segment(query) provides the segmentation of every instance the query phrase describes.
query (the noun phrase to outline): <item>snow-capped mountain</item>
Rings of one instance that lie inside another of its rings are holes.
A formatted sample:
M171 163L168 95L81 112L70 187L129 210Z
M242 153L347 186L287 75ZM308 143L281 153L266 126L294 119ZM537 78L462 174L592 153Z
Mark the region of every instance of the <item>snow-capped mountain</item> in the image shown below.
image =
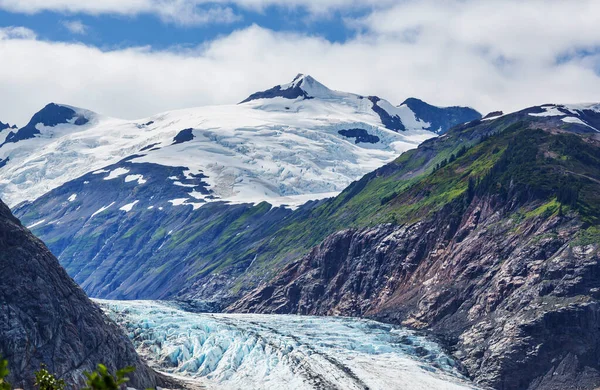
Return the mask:
M4 166L0 171L0 193L9 205L37 198L52 189L89 172L96 171L107 179L127 180L127 167L115 172L98 171L125 158L131 163L151 163L169 167L185 167L185 178L202 177L206 185L204 191L195 191L190 183L173 180L173 185L188 185L188 203L203 203L213 200L247 202L267 200L274 204L299 203L339 192L353 180L391 160L404 151L435 135L427 130L430 124L423 118L417 118L407 105L396 107L382 99L330 90L309 76L298 75L292 83L254 94L240 104L203 107L173 111L134 121L111 118L86 110L64 105L50 104L37 113L25 127L8 133L0 147L0 160Z
M218 265L235 264L236 273L265 265L254 262L250 250L273 230L290 221L293 209L300 208L293 218L297 218L317 207L320 198L332 197L354 181L436 134L425 129L438 119L417 118L407 105L396 107L383 99L330 90L309 76L300 75L290 83L254 94L240 104L194 108L169 112L135 121L115 119L70 106L51 104L36 114L27 126L8 134L0 149L0 159L6 163L0 170L0 195L9 202L26 225L45 240L70 274L91 296L109 298L170 298L194 281L198 273L210 276ZM213 282L202 284L210 296L222 294L223 283L217 271ZM226 248L231 246L243 252L230 261Z

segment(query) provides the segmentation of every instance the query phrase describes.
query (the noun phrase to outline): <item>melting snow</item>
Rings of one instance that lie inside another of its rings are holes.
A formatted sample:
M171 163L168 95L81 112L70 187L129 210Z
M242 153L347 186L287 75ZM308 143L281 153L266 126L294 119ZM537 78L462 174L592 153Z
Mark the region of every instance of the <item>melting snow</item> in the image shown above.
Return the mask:
M143 175L139 174L135 174L137 175L129 175L125 177L125 182L128 182L137 181L140 185L145 183L148 181L143 178Z
M557 106L541 106L542 109L544 109L544 112L538 113L529 113L530 116L544 117L549 116L563 116L567 115L563 112L559 110Z
M31 229L45 222L45 219L43 219L39 221L34 223L31 225L27 226L28 229Z
M72 202L76 200L77 196L77 194L72 194L68 199L69 202Z
M189 193L189 195L197 199L204 199L205 197L205 195L200 192L193 190L193 191Z
M571 123L583 125L591 128L595 130L595 131L599 131L598 130L586 123L579 118L575 117L564 117L566 118L562 118L562 121L567 123Z
M98 214L106 210L112 206L116 202L113 202L106 206L104 206L102 207L92 214L90 218L93 217Z
M489 121L493 120L498 119L506 115L507 114L497 114L499 115L492 116L485 118L482 119L482 121Z
M131 211L135 205L140 201L138 200L136 200L133 202L125 205L118 209L127 212Z
M109 175L104 178L104 180L111 180L128 173L129 171L128 169L122 168L117 168L113 170L112 170Z
M186 184L182 183L179 181L174 181L173 184L177 186L184 187L193 188L197 186L198 185L192 184Z
M450 357L435 343L406 329L363 319L275 315L202 314L186 312L166 303L147 301L115 301L97 300L110 317L124 327L140 353L154 366L169 373L196 379L202 384L214 389L321 389L325 388L389 390L396 389L429 390L442 389L446 390L475 389L459 373Z
M188 202L189 198L179 198L177 199L169 200L169 201L173 206L190 205L194 208L192 209L195 210L201 207L207 203L200 203ZM158 209L162 210L162 207Z
M184 205L188 198L180 198L176 199L170 200L168 201L174 206Z

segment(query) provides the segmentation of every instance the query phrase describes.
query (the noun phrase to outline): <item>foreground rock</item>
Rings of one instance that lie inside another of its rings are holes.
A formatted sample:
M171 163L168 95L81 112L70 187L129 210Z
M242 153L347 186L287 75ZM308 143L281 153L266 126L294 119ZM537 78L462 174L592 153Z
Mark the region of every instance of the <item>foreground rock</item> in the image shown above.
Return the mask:
M141 361L130 341L118 327L104 315L98 307L89 300L81 288L70 278L47 248L14 218L5 204L0 201L0 355L9 360L11 374L8 379L14 386L29 389L33 388L34 374L42 363L47 365L49 370L64 379L71 385L82 383L84 371L92 371L98 363L104 363L111 371L130 365L136 366L136 372L130 375L131 385L138 388L156 387L158 378L155 373Z

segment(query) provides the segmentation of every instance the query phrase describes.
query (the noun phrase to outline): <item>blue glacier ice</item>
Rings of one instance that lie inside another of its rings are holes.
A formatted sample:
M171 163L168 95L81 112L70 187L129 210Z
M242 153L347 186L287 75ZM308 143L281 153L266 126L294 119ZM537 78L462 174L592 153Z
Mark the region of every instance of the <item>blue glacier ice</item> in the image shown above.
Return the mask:
M96 300L106 313L126 330L138 350L153 367L165 373L190 379L208 388L223 389L386 389L434 390L475 389L476 387L460 374L453 360L435 342L404 328L357 318L240 314L201 314L184 311L172 303L149 301L118 301Z

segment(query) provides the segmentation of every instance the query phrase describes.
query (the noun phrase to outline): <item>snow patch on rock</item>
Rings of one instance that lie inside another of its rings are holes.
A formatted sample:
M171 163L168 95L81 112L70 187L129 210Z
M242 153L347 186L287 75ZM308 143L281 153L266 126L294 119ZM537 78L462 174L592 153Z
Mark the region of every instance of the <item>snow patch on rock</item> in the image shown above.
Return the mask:
M106 206L104 206L102 207L92 214L90 218L91 218L101 213L109 208L114 205L115 202L113 202Z
M125 205L118 209L127 212L131 211L135 205L140 201L138 200L136 200L133 202Z
M128 169L122 168L116 168L110 172L108 176L104 177L104 180L112 180L118 178L118 177L128 173L129 171Z
M147 182L147 180L145 180L143 175L139 174L135 175L129 175L125 177L125 182L128 182L137 181L139 185L143 184Z

